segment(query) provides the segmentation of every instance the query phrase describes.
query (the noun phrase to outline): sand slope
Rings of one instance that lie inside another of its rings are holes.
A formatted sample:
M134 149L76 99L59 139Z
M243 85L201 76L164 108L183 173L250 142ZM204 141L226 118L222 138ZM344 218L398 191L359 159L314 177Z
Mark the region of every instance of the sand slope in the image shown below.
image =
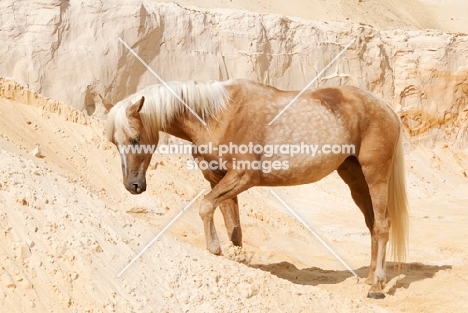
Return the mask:
M239 251L228 245L219 211L216 220L223 244L224 256L215 257L205 251L202 224L195 207L189 209L120 279L115 276L201 189L209 187L199 173L184 169L187 157L155 156L148 178L149 191L137 197L129 195L121 185L119 159L116 149L105 141L102 121L82 114L67 106L23 90L13 83L2 81L10 90L9 97L20 101L1 99L0 122L2 133L0 140L0 196L2 207L0 222L2 226L0 258L2 262L0 291L2 312L68 311L111 312L176 312L189 310L195 312L324 312L373 312L385 309L410 312L466 309L468 220L466 215L468 158L465 153L441 145L432 150L407 147L407 157L412 230L408 272L396 277L389 264L387 289L389 296L383 301L366 300L367 285L360 283L318 243L298 221L288 215L278 202L263 188L252 189L240 195L242 224L244 228L245 248ZM369 258L369 237L359 210L353 204L343 183L334 175L314 185L275 189L337 252L362 277L366 277ZM37 143L41 145L44 158L35 158L29 153Z
M1 99L0 124L3 132L0 141L0 195L2 210L0 219L2 230L0 252L2 263L0 283L2 312L150 312L235 312L284 311L289 309L299 312L308 312L311 307L318 312L368 309L380 310L360 300L344 298L314 287L294 284L263 271L230 260L246 261L248 257L245 252L225 246L226 257L214 257L202 248L201 222L195 208L185 214L179 222L119 279L116 275L200 189L207 187L199 173L180 171L181 160L168 158L148 178L153 187L147 194L132 198L121 185L119 159L115 149L105 139L101 120L88 117L67 106L26 91L2 81L14 89L19 99L29 99L27 104ZM29 152L38 143L41 147L43 158L35 158ZM189 234L198 243L194 246L183 242ZM290 302L293 297L301 300ZM290 224L291 219L283 215ZM338 296L341 301L333 301Z
M202 188L210 188L199 172L186 170L187 156L170 157L155 155L148 176L148 191L140 196L131 196L121 185L120 161L116 149L105 140L103 120L86 115L65 104L46 98L0 77L0 312L428 312L468 312L468 151L466 147L466 58L466 35L440 33L468 33L468 2L452 0L274 1L230 1L178 0L184 8L167 7L180 13L181 21L191 22L190 6L241 9L320 20L327 38L334 47L337 31L346 34L349 26L331 21L369 24L380 29L399 29L394 32L363 27L378 43L365 51L363 67L352 67L357 76L376 77L375 83L361 82L393 99L396 105L418 108L405 117L414 137L405 136L405 144L411 227L410 249L406 273L394 273L389 261L387 272L386 300L365 299L368 286L357 280L264 188L254 188L239 196L244 235L244 249L229 246L220 212L216 213L215 220L223 247L223 256L214 256L206 252L201 220L198 215L196 203L118 279L117 275ZM18 62L3 58L3 67L29 81L32 88L58 95L63 92L87 113L103 113L93 104L99 91L119 98L141 84L155 83L139 64L129 87L125 67L118 68L122 77L119 91L105 89L103 85L88 85L88 75L99 69L95 64L110 66L95 52L83 49L89 42L81 27L71 31L78 39L59 49L52 44L66 38L68 17L66 1L35 2L36 7L51 13L38 16L33 13L7 19L13 23L1 27L3 38L18 37L21 46L3 45L7 57L12 50L29 52L43 44L54 51L42 49L30 59L17 52ZM369 236L361 214L352 201L346 186L335 174L315 184L274 190L363 278L367 275L370 256ZM110 13L109 23L117 16L131 15L135 19L152 14L134 6L117 6L108 2L100 4ZM380 69L386 58L376 52L382 42L389 46L400 78L395 81L391 71L380 81ZM249 75L266 78L272 75L263 67L267 59L258 58ZM66 61L75 49L79 52L76 64L91 56L81 72L73 71L75 63ZM227 76L212 58L212 68L205 68L204 75ZM250 59L251 55L237 55L228 66L233 76L241 58ZM188 78L201 62L181 63ZM74 12L88 13L93 7L74 1ZM170 62L161 62L162 71L178 80ZM32 9L5 1L2 8L11 11ZM43 74L43 54L49 69L62 69L57 75ZM261 30L262 25L255 24L256 14L238 14ZM138 29L122 27L133 19L118 22L130 38ZM342 83L339 72L329 74L330 83ZM427 28L436 30L416 32L420 37L411 37L407 31ZM48 84L56 80L69 85L53 89ZM39 144L43 157L35 157L30 153ZM109 71L99 78L112 82L114 72ZM290 86L298 82L283 76L281 83ZM277 16L264 18L265 23L284 21ZM262 44L263 38L253 31L247 34ZM96 38L103 41L110 33L96 32ZM179 49L179 59L195 52ZM205 17L202 9L194 9L199 20ZM212 19L227 13L213 10ZM51 61L49 53L54 53L62 61ZM298 30L302 27L299 19L292 18ZM446 40L455 48L444 49ZM42 32L41 42L33 34ZM323 64L306 64L314 69ZM424 112L438 113L428 117ZM436 46L432 51L424 45ZM41 25L27 24L31 20ZM278 77L284 74L277 68Z

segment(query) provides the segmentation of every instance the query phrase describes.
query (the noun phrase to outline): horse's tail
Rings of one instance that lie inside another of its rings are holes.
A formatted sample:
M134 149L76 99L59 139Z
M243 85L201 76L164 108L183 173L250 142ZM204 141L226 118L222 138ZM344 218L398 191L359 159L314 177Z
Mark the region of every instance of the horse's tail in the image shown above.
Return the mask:
M409 230L409 222L408 203L406 189L404 163L404 155L402 141L402 134L400 134L398 142L396 146L393 163L393 169L389 180L388 195L388 213L391 221L390 232L390 241L391 249L394 259L399 264L399 268L405 261L408 248Z

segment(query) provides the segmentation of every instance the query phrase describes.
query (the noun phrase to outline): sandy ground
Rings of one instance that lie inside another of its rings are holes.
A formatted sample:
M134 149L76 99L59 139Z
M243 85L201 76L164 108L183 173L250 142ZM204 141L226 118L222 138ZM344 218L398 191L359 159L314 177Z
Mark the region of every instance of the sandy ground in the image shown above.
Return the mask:
M442 143L430 149L407 144L408 189L411 207L411 242L406 273L393 273L391 261L388 266L387 298L379 301L364 298L369 287L355 278L264 188L253 188L239 196L245 244L244 249L238 250L228 244L221 215L217 211L216 220L223 245L223 256L213 256L205 251L201 220L194 204L120 279L116 275L201 189L209 187L199 172L186 170L187 156L154 156L148 176L148 191L140 196L132 196L122 187L119 159L116 149L106 141L101 120L85 116L71 108L30 93L16 98L21 102L0 99L0 154L1 244L0 249L1 269L0 302L4 312L83 312L182 312L187 310L197 312L312 312L373 312L381 310L415 312L462 311L468 309L468 227L467 207L468 167L467 151L456 150ZM317 184L274 189L345 261L362 278L367 276L370 238L360 212L351 201L347 188L337 175L331 175ZM43 157L39 158L30 155L36 144L40 145Z
M224 257L214 256L205 251L201 222L195 206L189 210L131 267L120 277L116 276L130 261L201 189L208 187L199 173L183 170L188 156L156 158L147 179L151 187L145 194L135 197L128 194L121 184L120 161L116 149L106 141L101 120L85 116L69 107L27 92L17 91L18 99L30 104L0 99L0 202L2 206L0 244L0 306L3 312L282 312L290 310L297 312L322 311L385 311L360 299L346 298L315 287L291 282L258 267L269 264L252 258L255 248L240 250L231 246L223 236ZM270 227L261 216L269 217L268 210L244 211L243 216L247 236L252 237L253 243L261 245L279 236L295 222L292 218L274 209L270 222L283 226L264 237L258 232L270 233ZM34 157L30 153L39 144L41 148L42 157ZM310 237L301 227L299 233L293 231L292 236ZM217 224L222 231L222 223L217 215ZM261 201L262 197L253 196L254 201ZM262 227L253 226L261 221Z
M411 224L410 249L406 272L395 274L389 261L387 272L387 296L383 301L364 298L369 287L355 278L264 188L254 188L240 195L241 218L244 234L244 248L240 250L228 245L220 212L215 216L224 256L215 257L206 252L201 220L197 214L197 202L119 278L118 273L203 188L210 188L199 172L185 169L186 156L171 157L155 155L148 176L148 191L140 196L131 196L121 184L120 161L116 149L106 142L102 120L85 116L69 107L20 89L0 102L0 312L330 312L468 312L468 150L441 143L426 148L408 140L405 145ZM312 6L308 1L277 2L267 1L176 1L185 5L197 4L208 7L240 7L258 12L294 15L311 19L361 22L381 28L432 28L454 32L468 32L466 21L468 1L369 0L344 2L337 0L317 2ZM334 174L313 185L274 189L346 262L362 278L367 275L371 241L361 214L352 201L344 183ZM43 157L33 157L30 152L40 144Z

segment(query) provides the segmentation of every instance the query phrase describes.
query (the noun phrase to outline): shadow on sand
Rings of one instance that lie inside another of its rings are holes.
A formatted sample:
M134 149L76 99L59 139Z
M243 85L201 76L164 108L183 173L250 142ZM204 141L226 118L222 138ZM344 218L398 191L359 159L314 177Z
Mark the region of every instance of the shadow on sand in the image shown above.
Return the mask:
M348 270L328 270L312 267L313 268L298 269L294 264L287 262L280 263L266 264L251 264L250 267L267 271L276 276L290 281L295 284L308 285L337 284L353 276ZM399 275L403 274L398 280L394 287L391 288L388 293L391 294L395 293L396 288L408 288L411 283L433 277L437 272L451 269L452 265L444 265L440 266L434 265L428 265L420 263L405 263L406 268L400 272L394 269L394 263L387 261L387 282ZM354 270L359 277L363 278L367 277L369 270L368 266Z

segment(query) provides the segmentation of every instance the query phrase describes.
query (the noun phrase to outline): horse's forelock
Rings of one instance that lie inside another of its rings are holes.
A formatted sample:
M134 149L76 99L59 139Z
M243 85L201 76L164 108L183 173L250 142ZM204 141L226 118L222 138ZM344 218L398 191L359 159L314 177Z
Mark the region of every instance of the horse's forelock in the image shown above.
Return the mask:
M118 103L112 108L108 114L107 119L107 136L110 142L117 138L116 137L116 132L120 131L124 134L132 136L131 135L133 131L126 112L128 105L125 103ZM117 136L118 138L122 136Z

